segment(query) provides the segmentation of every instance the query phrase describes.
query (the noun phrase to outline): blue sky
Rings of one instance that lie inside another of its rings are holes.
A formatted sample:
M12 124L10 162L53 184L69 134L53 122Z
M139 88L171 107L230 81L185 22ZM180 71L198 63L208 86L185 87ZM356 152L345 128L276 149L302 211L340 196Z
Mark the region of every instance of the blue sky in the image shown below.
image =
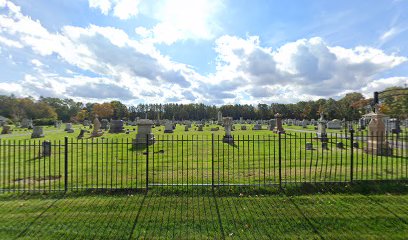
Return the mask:
M0 94L37 97L42 96L68 98L86 102L102 102L117 99L129 104L174 102L187 103L193 102L211 104L247 103L252 104L277 102L286 103L332 97L339 98L350 92L357 91L369 96L375 91L392 86L406 86L408 82L408 0L361 1L319 1L221 0L217 1L195 0L66 0L50 1L0 0Z

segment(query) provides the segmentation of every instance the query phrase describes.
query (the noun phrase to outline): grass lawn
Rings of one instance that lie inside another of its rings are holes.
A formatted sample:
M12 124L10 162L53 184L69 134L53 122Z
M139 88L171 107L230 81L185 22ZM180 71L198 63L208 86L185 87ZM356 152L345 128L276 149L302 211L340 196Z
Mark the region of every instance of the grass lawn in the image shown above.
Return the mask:
M50 127L45 128L45 138L30 140L29 131L16 131L10 135L3 135L0 147L0 189L30 189L49 190L62 188L64 171L64 136L69 136L68 155L68 177L70 189L85 188L143 188L146 184L146 148L133 149L132 140L136 134L134 126L125 126L132 131L129 135L124 133L116 134L104 133L103 138L75 140L81 126L74 125L75 133L69 134L63 131L63 127L57 129ZM149 147L149 184L211 184L213 170L216 184L236 184L259 185L278 184L278 136L265 128L257 131L249 130L253 127L247 124L247 131L241 131L238 123L234 134L234 145L221 142L224 132L221 126L219 131L210 131L215 125L205 127L203 132L192 130L185 132L183 125L178 125L173 134L163 134L164 126L153 128L157 142ZM349 139L344 139L340 130L329 136L328 150L323 150L320 142L313 133L303 133L300 126L285 126L287 133L281 136L282 178L283 182L346 182L350 180L350 160L352 151L354 155L354 180L363 180L407 179L408 174L406 133L399 139L401 147L394 149L393 156L376 156L368 154L363 150L366 144L361 137L354 140L360 145L351 151ZM42 149L41 145L43 140L50 140L53 144L51 157L41 156ZM305 150L306 141L313 143L314 150ZM342 149L336 147L336 142L341 142L346 146ZM212 146L212 134L214 134L214 146ZM214 165L212 165L212 153L214 157Z
M193 190L179 194L164 194L159 190L152 190L147 194L137 193L126 195L65 195L32 196L0 195L0 239L202 239L288 239L292 238L315 239L405 239L408 235L408 195L404 194L377 193L371 194L354 193L291 195L286 195L282 192L275 195L253 195L235 193L226 195L210 192L204 194Z

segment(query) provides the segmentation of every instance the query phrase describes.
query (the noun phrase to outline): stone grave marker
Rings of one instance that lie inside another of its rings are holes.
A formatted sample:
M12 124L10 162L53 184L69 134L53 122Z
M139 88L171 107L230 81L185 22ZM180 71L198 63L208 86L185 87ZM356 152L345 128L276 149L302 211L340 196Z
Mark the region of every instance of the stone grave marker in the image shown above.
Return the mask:
M273 131L275 133L277 133L284 134L285 132L282 125L282 115L280 113L276 113L275 116L276 121L276 125Z
M138 129L136 137L137 138L132 140L133 146L136 147L146 145L147 142L147 140L149 145L154 144L155 140L154 136L151 131L152 127L154 124L152 120L146 119L140 119L138 122Z
M223 119L223 123L225 130L225 134L223 138L223 141L224 143L233 144L234 142L233 138L231 134L232 127L233 123L232 117L226 117L224 118Z
M42 126L34 126L33 131L31 135L31 138L40 138L44 137L43 128Z
M11 126L9 125L3 125L3 128L1 134L11 134L12 132Z
M122 133L124 130L124 124L123 120L111 120L110 125L109 133Z

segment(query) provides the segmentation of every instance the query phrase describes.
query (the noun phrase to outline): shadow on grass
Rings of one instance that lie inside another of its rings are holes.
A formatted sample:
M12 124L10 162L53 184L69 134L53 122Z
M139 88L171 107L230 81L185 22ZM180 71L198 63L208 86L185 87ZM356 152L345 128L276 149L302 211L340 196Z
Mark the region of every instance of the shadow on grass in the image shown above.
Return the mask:
M158 186L150 187L148 191L144 188L132 189L91 189L76 191L70 191L66 193L62 192L37 192L15 193L6 193L0 194L0 201L23 199L48 199L69 198L74 198L84 196L128 196L132 194L141 195L148 193L153 196L212 196L214 195L218 197L225 196L254 196L259 195L263 196L274 195L285 195L289 196L302 195L311 195L328 193L329 194L362 194L366 195L375 194L388 194L399 195L408 194L408 181L376 181L362 182L356 181L352 183L311 183L291 184L283 185L282 188L276 185L266 187L258 186L222 186L213 188L210 186Z

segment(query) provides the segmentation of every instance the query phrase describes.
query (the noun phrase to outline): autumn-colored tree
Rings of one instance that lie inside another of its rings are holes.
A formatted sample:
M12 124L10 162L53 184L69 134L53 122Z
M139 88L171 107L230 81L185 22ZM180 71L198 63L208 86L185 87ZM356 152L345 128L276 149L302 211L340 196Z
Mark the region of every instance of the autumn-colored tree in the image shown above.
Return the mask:
M80 122L84 121L84 120L89 118L90 116L89 111L88 113L87 109L82 109L82 110L78 112L76 116L74 118L75 122Z
M94 104L92 109L93 113L93 116L97 115L98 117L103 118L109 118L113 117L114 111L114 109L111 103L103 103L101 104Z

